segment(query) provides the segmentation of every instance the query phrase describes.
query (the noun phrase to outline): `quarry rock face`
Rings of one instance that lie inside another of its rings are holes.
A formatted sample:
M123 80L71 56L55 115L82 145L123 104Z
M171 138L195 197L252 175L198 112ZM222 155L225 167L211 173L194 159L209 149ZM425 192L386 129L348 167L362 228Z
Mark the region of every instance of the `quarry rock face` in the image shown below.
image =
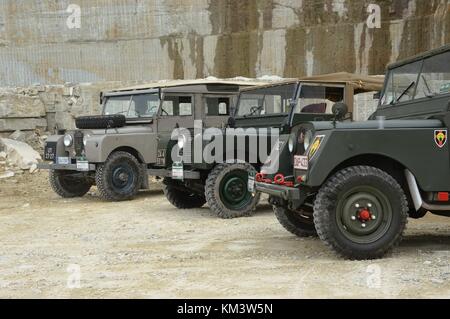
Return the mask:
M137 1L133 0L97 1L82 0L77 4L81 7L80 26L70 26L66 1L46 1L33 6L26 1L0 2L0 87L9 87L0 91L0 135L6 137L15 131L73 129L75 116L100 114L99 92L103 90L155 80L205 78L211 76L219 78L277 76L286 78L345 71L366 74L383 74L387 64L450 42L450 6L448 0L377 0L371 1L349 0L316 0L312 1L288 0L197 0ZM369 23L373 4L379 8L380 25L375 27ZM359 117L366 118L370 108L366 111Z
M375 0L371 1L349 0L316 0L312 1L288 0L197 0L137 1L133 0L95 1L82 0L78 4L81 10L79 27L67 23L70 15L67 1L46 2L31 6L27 1L17 1L11 6L7 0L0 3L0 23L6 26L0 30L0 86L28 86L35 83L52 84L109 81L141 81L180 78L203 78L211 75L223 78L238 76L257 77L266 74L291 77L346 71L352 73L383 74L386 64L450 42L450 12L448 0ZM374 12L373 5L378 6L380 25L367 23Z
M38 117L45 116L45 109L44 105L40 99L35 96L26 95L20 94L0 94L0 118L5 118L9 117L18 118L25 118Z
M101 91L119 87L128 84L125 82L101 82L97 83L90 83L59 85L33 85L28 87L8 88L0 89L0 134L7 136L16 131L32 131L36 130L53 132L57 129L75 129L74 120L77 116L101 113L101 107L99 99Z

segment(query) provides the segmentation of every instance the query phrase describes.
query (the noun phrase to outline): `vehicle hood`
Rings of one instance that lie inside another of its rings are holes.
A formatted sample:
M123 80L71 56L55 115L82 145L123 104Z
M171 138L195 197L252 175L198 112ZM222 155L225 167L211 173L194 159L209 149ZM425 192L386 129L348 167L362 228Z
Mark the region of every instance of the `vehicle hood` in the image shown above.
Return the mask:
M116 134L133 134L148 133L152 133L153 129L148 125L134 125L132 126L127 126L119 128L102 129L98 129L84 130L82 131L86 134L95 135Z
M390 129L413 128L438 128L443 127L443 123L439 120L433 119L425 119L423 120L371 120L367 121L347 122L336 122L328 121L312 122L313 125L316 131L327 130L340 130L363 129Z

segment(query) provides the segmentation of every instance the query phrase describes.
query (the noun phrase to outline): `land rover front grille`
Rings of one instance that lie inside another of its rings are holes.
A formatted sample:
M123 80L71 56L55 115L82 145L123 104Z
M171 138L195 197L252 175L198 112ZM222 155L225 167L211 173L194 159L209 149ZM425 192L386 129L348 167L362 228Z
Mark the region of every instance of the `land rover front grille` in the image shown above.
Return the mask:
M83 147L83 138L84 136L82 131L75 131L74 134L74 148L76 156L79 157L82 155Z

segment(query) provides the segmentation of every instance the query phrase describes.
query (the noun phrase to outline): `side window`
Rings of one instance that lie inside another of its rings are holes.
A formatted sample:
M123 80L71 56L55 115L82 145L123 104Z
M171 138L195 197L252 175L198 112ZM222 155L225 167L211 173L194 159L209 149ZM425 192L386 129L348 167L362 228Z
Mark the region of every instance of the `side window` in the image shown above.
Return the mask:
M299 98L297 104L296 108L295 113L307 113L328 114L332 112L332 107L335 103L344 101L344 88L340 87L330 87L320 86L306 85L302 85L302 90Z
M179 97L179 115L182 116L190 116L193 114L192 111L192 98L190 97Z
M230 99L228 98L224 98L208 97L204 100L206 101L205 110L205 114L209 116L216 116L229 115L230 113Z
M450 93L450 52L446 52L429 58L424 61L423 70L420 76L417 89L415 98L431 97L435 95L442 94L446 94Z
M161 111L161 115L164 116L173 116L174 114L174 101L170 100L164 100L162 104Z
M174 96L167 96L164 100L162 104L161 112L161 116L190 116L193 114L192 105L192 97Z

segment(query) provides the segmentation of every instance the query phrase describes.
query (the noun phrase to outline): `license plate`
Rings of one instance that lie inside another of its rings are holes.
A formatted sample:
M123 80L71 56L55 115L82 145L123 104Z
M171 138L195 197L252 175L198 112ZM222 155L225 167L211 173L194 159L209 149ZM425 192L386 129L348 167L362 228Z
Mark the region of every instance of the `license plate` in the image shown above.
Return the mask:
M295 156L294 159L294 168L300 170L308 170L309 165L309 161L308 156Z
M56 157L56 151L57 143L55 142L47 142L44 152L44 159L48 161L54 161Z
M89 162L85 161L77 161L77 170L80 171L89 171Z
M255 192L255 176L253 174L249 174L248 179L248 191L252 193Z
M70 164L70 160L69 157L57 157L57 164L63 165L67 165Z
M184 178L184 172L183 163L179 162L174 162L172 166L172 178L178 180L183 180Z

